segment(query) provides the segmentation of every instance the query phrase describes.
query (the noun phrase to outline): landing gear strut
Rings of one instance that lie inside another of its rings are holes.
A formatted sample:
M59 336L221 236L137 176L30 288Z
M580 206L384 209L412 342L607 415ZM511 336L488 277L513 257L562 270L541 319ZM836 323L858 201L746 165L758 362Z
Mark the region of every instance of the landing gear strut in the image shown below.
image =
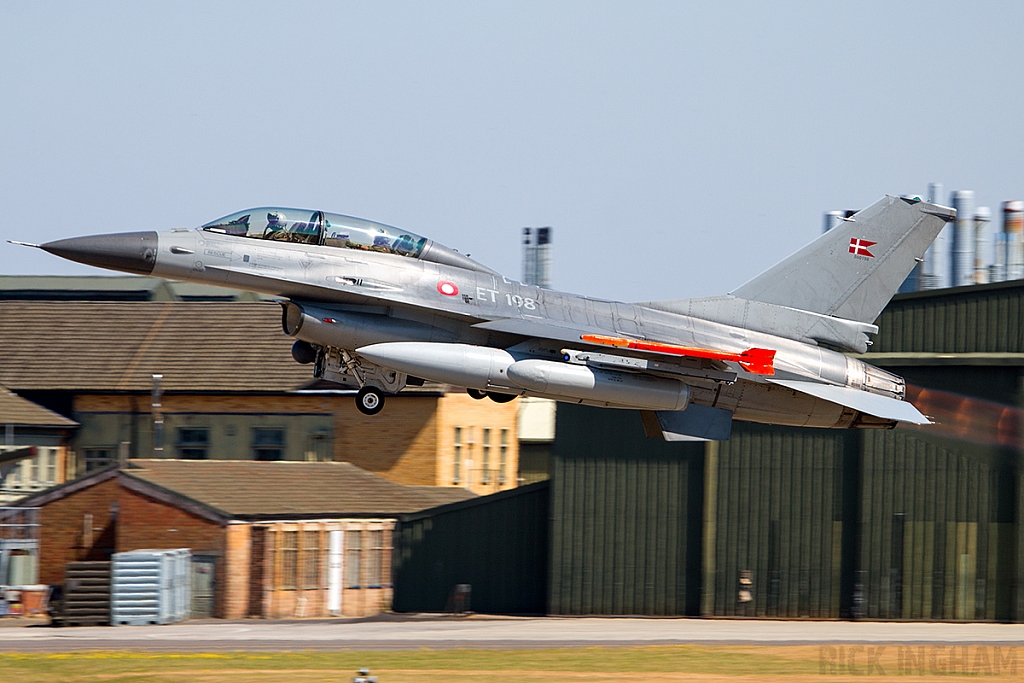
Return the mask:
M366 415L376 415L383 409L385 400L383 393L380 389L370 386L364 386L358 392L356 396L356 406L359 411Z
M480 400L487 397L487 392L478 389L468 388L467 392L469 396L476 400Z

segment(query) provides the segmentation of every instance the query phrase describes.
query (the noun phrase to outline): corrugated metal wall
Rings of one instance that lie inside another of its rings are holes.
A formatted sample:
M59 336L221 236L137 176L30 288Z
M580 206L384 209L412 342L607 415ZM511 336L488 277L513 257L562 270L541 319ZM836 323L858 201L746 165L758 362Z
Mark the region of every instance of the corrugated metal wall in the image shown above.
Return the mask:
M1024 352L1024 286L1018 282L957 288L956 290L902 295L896 297L883 312L876 323L880 329L871 348L871 352L931 352L954 353L977 352Z
M549 483L541 482L508 491L401 517L394 536L394 610L402 612L438 612L446 610L453 590L457 584L470 584L472 588L470 608L473 612L499 614L538 614L545 613L549 516Z
M705 600L705 613L722 616L839 618L842 539L844 433L809 429L787 429L735 424L731 439L718 445L713 525L709 546L713 547L714 562L705 562L705 588L714 598ZM740 572L748 572L753 581L752 600L739 602Z
M1016 520L1019 480L1014 451L937 438L915 431L832 431L736 425L731 440L709 450L709 463L714 463L714 526L705 529L706 546L714 549L713 561L705 560L705 614L723 616L902 619L919 620L1010 620L1022 612L1013 604L1020 577L1016 549L1024 546ZM752 601L739 602L739 574L746 569L754 580Z
M551 495L552 515L549 613L559 614L629 614L668 615L699 614L701 528L703 497L703 443L671 443L645 437L638 412L559 404L557 418L557 435L552 464Z
M960 443L941 444L906 431L864 433L861 505L861 538L857 583L863 602L863 615L869 618L927 620L990 620L1010 618L1014 551L1009 535L1013 533L1013 466L996 449L984 449Z

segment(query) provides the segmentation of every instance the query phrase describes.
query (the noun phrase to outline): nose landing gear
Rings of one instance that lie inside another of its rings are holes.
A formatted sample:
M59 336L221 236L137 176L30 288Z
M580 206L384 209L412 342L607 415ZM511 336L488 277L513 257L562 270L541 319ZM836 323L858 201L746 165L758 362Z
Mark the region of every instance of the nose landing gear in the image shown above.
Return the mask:
M383 392L378 388L371 386L364 386L358 392L356 396L356 406L359 411L366 415L376 415L384 408L385 398Z

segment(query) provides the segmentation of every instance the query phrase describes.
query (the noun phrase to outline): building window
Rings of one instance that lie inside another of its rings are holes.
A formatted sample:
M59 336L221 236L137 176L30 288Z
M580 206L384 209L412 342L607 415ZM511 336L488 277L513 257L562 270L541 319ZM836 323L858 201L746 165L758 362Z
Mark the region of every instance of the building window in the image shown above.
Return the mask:
M46 483L55 485L57 476L57 452L56 448L47 448L45 453L46 461Z
M319 531L304 531L302 534L302 557L303 555L302 574L303 578L302 585L303 589L315 589L319 587Z
M453 468L453 484L459 484L461 480L462 450L462 428L458 426L454 428L454 445Z
M490 458L491 442L490 444L491 429L485 427L482 431L482 467L481 484L490 484L491 480L490 465Z
M257 427L252 429L252 441L253 459L260 461L275 461L282 460L284 455L285 430L281 428L269 428Z
M296 587L298 552L298 531L284 531L281 535L281 545L280 549L281 557L281 570L279 588L284 589L295 589Z
M345 532L345 543L344 554L345 566L344 568L345 580L344 584L346 588L360 588L361 568L362 532L358 530Z
M179 459L204 460L209 458L209 428L198 428L188 427L190 428L179 428L177 439L177 451Z
M305 456L307 461L320 462L329 462L333 460L331 449L331 439L329 433L318 432L308 436Z
M504 485L506 481L508 441L508 429L502 428L500 435L499 466L498 477L498 485Z
M20 488L22 483L23 475L22 476L23 462L15 462L9 476L8 485L11 488Z
M383 531L379 530L372 530L368 532L369 538L369 555L367 559L366 576L368 587L374 588L383 585L383 562L384 558Z
M114 450L111 448L88 448L84 450L85 473L88 473L102 469L114 463Z

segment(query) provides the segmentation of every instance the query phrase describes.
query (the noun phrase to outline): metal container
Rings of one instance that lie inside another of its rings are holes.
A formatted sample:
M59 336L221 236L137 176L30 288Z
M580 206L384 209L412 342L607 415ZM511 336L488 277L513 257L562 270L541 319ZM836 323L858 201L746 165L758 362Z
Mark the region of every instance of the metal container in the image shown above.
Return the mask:
M190 613L191 552L187 549L157 550L146 549L114 554L112 558L111 591L111 625L142 625L174 623L188 618Z

